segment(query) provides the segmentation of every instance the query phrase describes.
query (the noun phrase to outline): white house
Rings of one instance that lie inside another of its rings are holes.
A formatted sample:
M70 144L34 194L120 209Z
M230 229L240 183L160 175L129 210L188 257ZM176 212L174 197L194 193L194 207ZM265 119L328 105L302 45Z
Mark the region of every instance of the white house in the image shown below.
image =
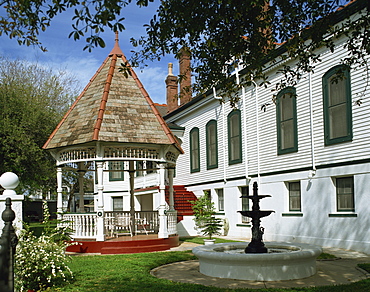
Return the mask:
M335 53L325 48L320 52L322 61L316 65L314 72L305 74L295 87L288 87L278 92L275 100L272 90L281 77L279 70L284 65L294 66L295 60L280 61L273 65L265 63L265 71L269 76L271 85L266 88L258 85L259 80L255 80L254 86L242 88L239 94L240 100L233 109L228 103L221 103L218 95L211 90L204 95L197 96L182 105L173 104L173 96L167 95L170 112L164 116L165 121L182 129L177 135L186 154L178 156L174 185L184 185L188 191L194 192L198 197L209 191L221 217L228 223L225 229L227 236L251 238L250 220L237 212L250 208L248 200L240 197L249 192L254 181L259 183L259 193L272 196L261 200L261 210L275 210L273 214L262 219L262 225L265 229L264 240L312 243L326 247L336 247L357 250L370 254L370 207L370 119L370 95L367 84L369 72L366 67L350 68L341 64L348 51L343 48L345 38L335 40ZM184 225L187 234L196 234L190 222ZM243 75L242 67L233 74Z

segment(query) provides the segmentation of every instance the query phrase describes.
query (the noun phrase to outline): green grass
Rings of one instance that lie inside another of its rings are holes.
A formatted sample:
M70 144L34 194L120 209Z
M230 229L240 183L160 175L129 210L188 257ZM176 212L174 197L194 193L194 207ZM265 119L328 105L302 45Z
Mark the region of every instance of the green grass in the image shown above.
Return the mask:
M322 253L318 256L317 260L329 260L336 259L338 258L334 255L326 253Z
M32 223L28 223L29 228L32 232L33 230L34 235L37 236L37 237L41 235L41 234L45 228L45 223L39 222L30 222ZM56 228L57 224L55 221L51 221L49 225L49 228Z
M362 269L368 272L369 274L370 272L370 263L366 263L362 264L357 265Z
M190 242L198 244L204 244L204 239L209 239L206 237L184 237L179 239L181 240L179 241L186 242ZM234 240L229 240L215 237L214 239L216 240L215 243L235 242L238 242Z
M110 292L141 291L139 292L166 291L195 292L199 291L212 292L230 291L241 292L300 292L354 292L370 291L370 279L364 280L346 285L305 288L281 289L225 289L213 287L209 287L195 284L177 283L168 280L156 278L150 275L150 270L161 265L173 262L195 259L190 251L162 252L118 255L90 256L75 256L71 257L70 266L76 278L75 282L64 287L51 289L47 291L77 292L100 291ZM370 264L365 264L363 268L370 270Z

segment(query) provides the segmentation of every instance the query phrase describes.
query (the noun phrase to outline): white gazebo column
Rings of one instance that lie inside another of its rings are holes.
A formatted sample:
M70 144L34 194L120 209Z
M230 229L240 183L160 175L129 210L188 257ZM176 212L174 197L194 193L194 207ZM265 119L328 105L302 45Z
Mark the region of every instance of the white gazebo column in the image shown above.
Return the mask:
M62 167L57 167L57 217L60 221L62 219L63 215L63 199L62 190L63 192L62 185Z
M165 166L162 164L159 165L160 186L160 205L158 210L159 214L159 228L158 237L161 238L168 238L167 218L166 213L165 189Z
M83 163L79 161L78 166L78 171L77 169L78 174L79 192L79 211L80 213L84 213L85 212L84 205L84 176L86 172L86 170Z
M102 161L98 161L97 163L96 161L97 172L98 186L97 184L98 194L97 217L97 223L96 221L97 229L96 240L99 241L103 241L105 240L104 227L104 210L103 189L104 189L103 182L103 170L104 162Z
M134 191L134 181L135 177L134 161L129 161L129 171L130 189L130 207L131 229L134 234L136 234L136 229L135 214L135 210Z
M174 192L173 183L174 173L174 169L175 168L172 167L168 168L168 172L169 188L169 210L172 211L174 210Z

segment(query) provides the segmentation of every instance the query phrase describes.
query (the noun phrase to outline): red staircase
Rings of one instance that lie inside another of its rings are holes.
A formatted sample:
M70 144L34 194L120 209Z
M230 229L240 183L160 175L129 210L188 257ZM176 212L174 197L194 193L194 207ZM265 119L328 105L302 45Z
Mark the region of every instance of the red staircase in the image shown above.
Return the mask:
M197 200L197 198L192 191L187 191L185 187L182 185L175 185L177 186L173 186L174 190L174 207L177 212L177 220L179 223L182 219L183 221L183 216L189 215L193 215L192 206L193 205L189 202ZM170 188L166 187L165 196L166 198L166 202L169 203L169 189Z

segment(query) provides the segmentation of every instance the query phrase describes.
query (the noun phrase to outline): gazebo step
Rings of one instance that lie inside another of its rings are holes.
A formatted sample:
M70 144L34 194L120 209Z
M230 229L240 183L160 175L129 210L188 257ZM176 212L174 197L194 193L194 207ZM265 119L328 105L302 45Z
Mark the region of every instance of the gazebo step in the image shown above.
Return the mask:
M162 251L167 250L171 247L165 244L157 244L157 245L137 246L128 246L118 247L120 246L114 247L103 247L101 250L101 254L116 254L137 253L149 252L158 251Z
M116 254L131 253L139 253L146 252L163 251L179 245L179 236L171 236L168 238L150 238L151 235L148 236L144 235L143 236L139 236L120 238L122 237L116 238L102 242L78 240L76 244L68 247L66 252L87 253Z

